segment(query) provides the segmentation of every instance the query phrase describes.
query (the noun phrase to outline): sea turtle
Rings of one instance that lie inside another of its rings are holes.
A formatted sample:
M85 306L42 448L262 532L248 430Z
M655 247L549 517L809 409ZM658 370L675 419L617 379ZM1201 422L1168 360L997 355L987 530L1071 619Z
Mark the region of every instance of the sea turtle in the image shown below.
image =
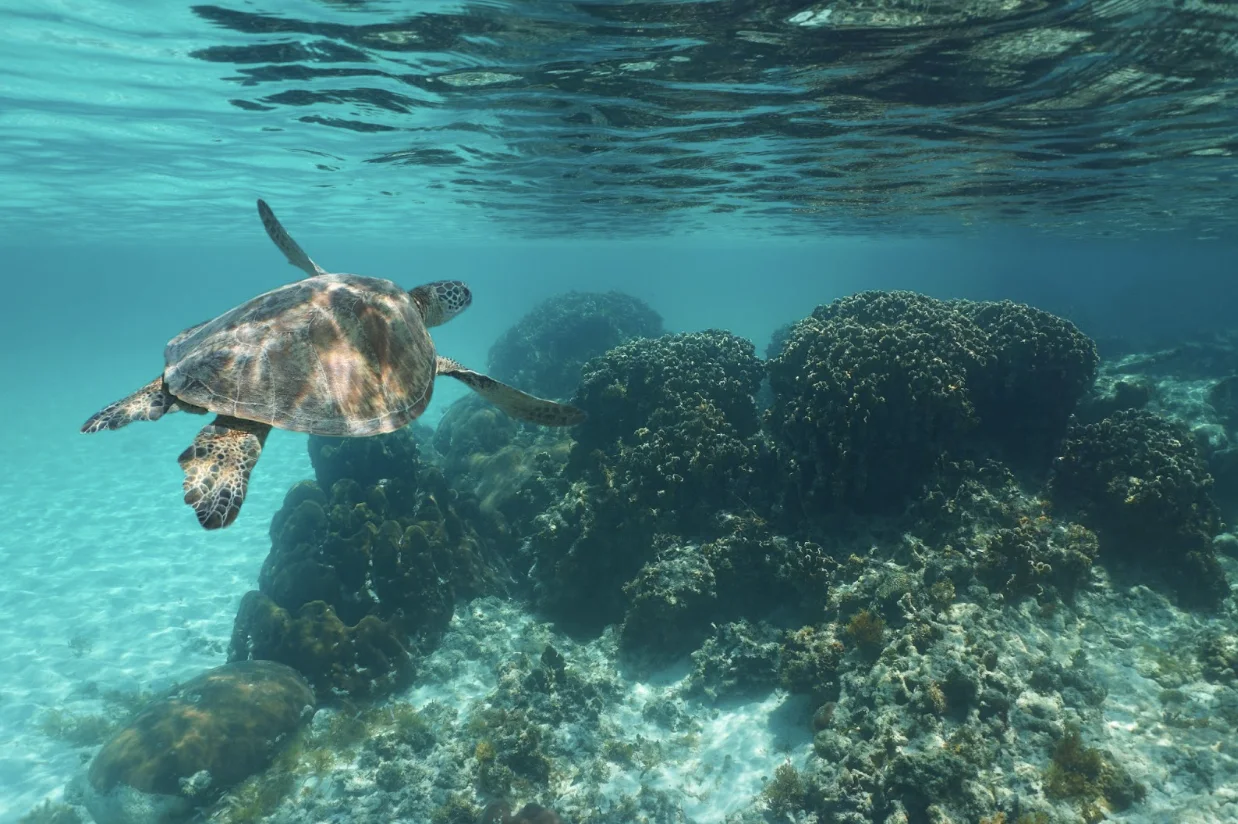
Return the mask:
M581 422L586 415L578 408L534 397L438 355L427 328L444 323L468 307L472 299L468 286L458 281L436 281L406 291L390 280L349 274L330 274L313 262L284 229L266 203L258 199L258 211L270 239L307 277L257 296L208 321L186 329L166 344L164 372L138 391L100 410L81 427L84 434L120 428L136 420L154 421L173 410L216 415L177 459L185 474L184 497L205 529L225 528L238 517L250 476L271 428L342 437L372 436L401 428L422 414L430 401L436 375L455 377L511 416L545 426L566 426Z

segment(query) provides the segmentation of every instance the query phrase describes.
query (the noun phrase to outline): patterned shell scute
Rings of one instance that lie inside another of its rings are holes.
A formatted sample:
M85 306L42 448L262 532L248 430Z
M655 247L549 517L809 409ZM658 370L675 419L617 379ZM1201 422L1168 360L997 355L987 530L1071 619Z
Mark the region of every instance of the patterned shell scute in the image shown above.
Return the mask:
M329 436L379 435L402 427L424 412L432 393L435 370L435 349L416 306L406 292L388 280L333 273L304 279L265 293L171 339L165 351L165 385L178 398L213 412L271 424L277 428Z

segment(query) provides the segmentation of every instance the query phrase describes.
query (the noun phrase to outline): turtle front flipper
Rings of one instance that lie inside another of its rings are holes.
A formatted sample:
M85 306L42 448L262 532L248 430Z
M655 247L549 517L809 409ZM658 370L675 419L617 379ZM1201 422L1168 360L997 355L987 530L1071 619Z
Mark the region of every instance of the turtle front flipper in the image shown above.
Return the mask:
M268 236L283 253L291 264L299 268L311 277L326 274L326 271L316 264L303 250L284 228L265 201L258 199L257 204L260 218Z
M89 418L80 429L81 433L93 433L105 430L113 430L121 428L135 421L156 421L165 414L179 409L176 398L164 391L162 375L132 394L107 406Z
M568 426L582 423L587 416L584 411L572 406L532 396L485 375L467 369L451 359L439 356L437 360L437 374L449 376L461 381L487 400L512 417L545 426Z
M246 495L250 474L256 463L271 427L267 424L220 415L210 424L202 428L191 446L179 456L178 462L185 474L184 501L194 508L199 522L206 530L227 527L236 519Z

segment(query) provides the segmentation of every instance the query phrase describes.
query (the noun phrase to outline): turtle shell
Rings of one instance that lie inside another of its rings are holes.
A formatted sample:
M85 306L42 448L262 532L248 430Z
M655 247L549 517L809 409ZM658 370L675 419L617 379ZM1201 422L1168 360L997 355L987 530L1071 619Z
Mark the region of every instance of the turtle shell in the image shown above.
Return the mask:
M218 414L267 423L281 429L331 436L363 436L395 431L419 416L430 402L436 370L436 351L416 305L405 290L388 280L343 274L310 277L262 294L203 324L187 329L169 342L165 350L165 388L179 399Z

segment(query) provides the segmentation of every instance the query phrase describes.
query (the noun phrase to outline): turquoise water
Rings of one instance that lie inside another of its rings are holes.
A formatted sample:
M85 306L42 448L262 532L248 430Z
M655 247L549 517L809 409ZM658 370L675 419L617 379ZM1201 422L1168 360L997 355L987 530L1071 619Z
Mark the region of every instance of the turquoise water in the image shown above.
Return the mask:
M567 292L620 290L657 310L668 333L723 329L751 341L760 356L778 328L859 290L910 290L934 297L1021 301L1071 321L1099 344L1102 381L1149 374L1159 388L1150 409L1187 425L1215 462L1238 438L1210 391L1232 373L1238 310L1235 137L1238 130L1238 15L1229 4L1203 2L737 2L420 3L332 1L225 3L0 2L0 269L5 296L0 334L0 514L0 822L17 821L45 799L58 803L106 738L65 734L63 721L113 714L106 695L156 692L225 662L238 608L272 549L270 526L292 484L314 476L303 435L275 431L267 442L240 520L223 532L204 532L182 501L177 457L205 421L184 414L86 438L77 431L89 414L156 377L169 337L299 275L264 237L253 204L261 196L324 269L388 278L407 288L444 277L468 282L474 305L432 335L440 352L484 372L497 338L542 302ZM1238 821L1238 755L1232 751L1234 683L1207 679L1203 654L1171 676L1140 641L1167 648L1237 633L1233 597L1207 615L1109 579L1105 568L1094 591L1065 618L975 601L1013 669L1088 651L1109 704L1009 690L1016 717L1084 722L1088 741L1106 744L1150 790L1144 805L1107 811L1117 821ZM757 822L776 812L748 809L784 758L813 770L813 708L769 685L763 694L700 713L707 745L689 755L667 748L657 769L611 767L602 802L583 796L581 775L513 795L559 808L564 821ZM403 699L414 704L489 696L516 650L538 656L548 637L582 670L615 671L604 631L586 639L517 597L455 603L457 624ZM988 815L1037 809L1045 794L1023 780L1050 757L1011 746L1012 761L993 761ZM607 723L643 731L644 709L689 669L686 652L662 674L620 672ZM908 561L873 524L850 525L830 552L868 551L894 566ZM1185 372L1122 360L1201 341L1214 346ZM645 783L668 795L630 819L608 803ZM423 423L434 426L469 390L441 379ZM1170 725L1165 690L1185 694L1211 723ZM902 729L892 748L942 747L958 717L920 736ZM911 795L892 791L846 822L888 820ZM309 800L270 820L350 820ZM434 768L447 775L475 752L470 738L453 761L436 749ZM354 820L428 821L415 805ZM1232 521L1238 499L1217 479L1216 499ZM1070 803L1054 802L1052 821L1075 821ZM1010 741L1042 734L1011 721ZM927 654L916 671L944 678ZM935 821L922 805L900 820ZM1235 559L1217 550L1231 580Z

